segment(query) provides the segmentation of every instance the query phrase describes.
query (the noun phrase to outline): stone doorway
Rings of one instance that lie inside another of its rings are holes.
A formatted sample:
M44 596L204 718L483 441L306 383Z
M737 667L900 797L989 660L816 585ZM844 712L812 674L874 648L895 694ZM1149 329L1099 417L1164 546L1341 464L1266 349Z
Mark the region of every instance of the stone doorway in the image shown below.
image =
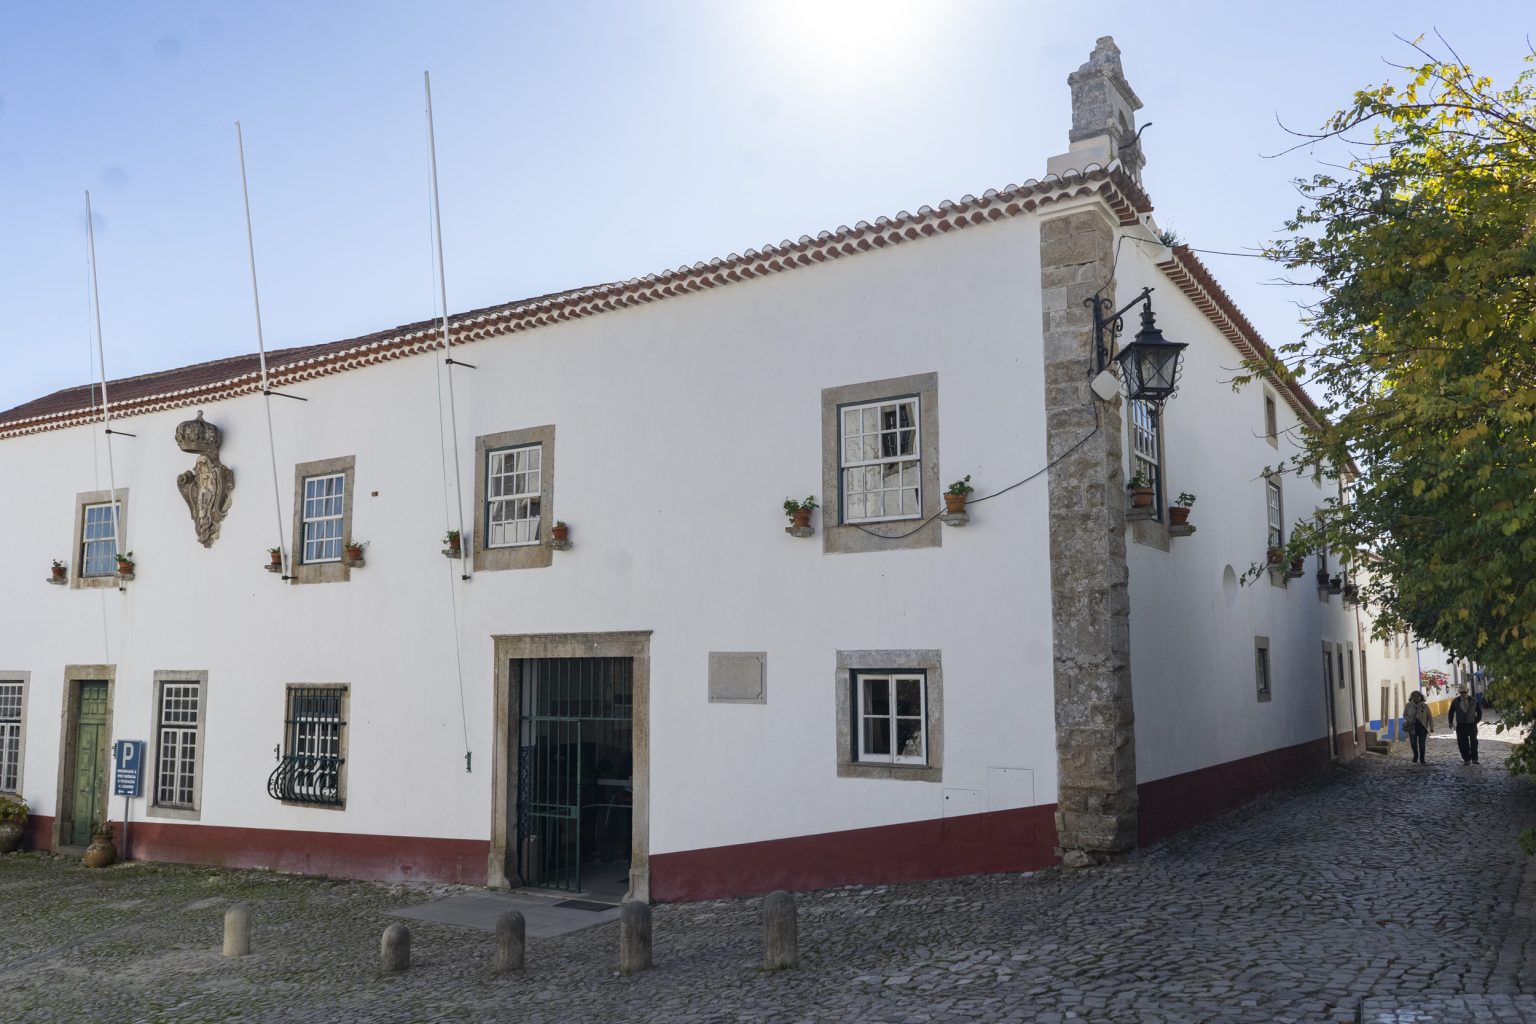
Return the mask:
M65 676L65 697L61 725L59 773L56 808L51 836L53 848L86 845L90 840L91 827L95 822L109 820L108 795L114 672L111 666L67 666Z
M492 796L492 833L487 884L503 887L547 887L649 901L649 631L615 633L538 634L494 636L496 674ZM584 864L607 866L607 874L582 874ZM624 879L622 857L628 847L627 885ZM591 686L604 692L599 700Z

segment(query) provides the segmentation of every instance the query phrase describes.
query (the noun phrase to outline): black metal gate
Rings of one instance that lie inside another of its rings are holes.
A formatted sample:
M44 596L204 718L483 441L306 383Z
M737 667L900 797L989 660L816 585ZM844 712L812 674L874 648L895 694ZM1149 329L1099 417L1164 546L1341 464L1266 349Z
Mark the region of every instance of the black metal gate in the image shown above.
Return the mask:
M583 862L627 861L630 853L632 781L631 732L632 704L632 664L630 658L557 658L520 660L519 777L517 800L517 870L524 884L575 892L583 889Z

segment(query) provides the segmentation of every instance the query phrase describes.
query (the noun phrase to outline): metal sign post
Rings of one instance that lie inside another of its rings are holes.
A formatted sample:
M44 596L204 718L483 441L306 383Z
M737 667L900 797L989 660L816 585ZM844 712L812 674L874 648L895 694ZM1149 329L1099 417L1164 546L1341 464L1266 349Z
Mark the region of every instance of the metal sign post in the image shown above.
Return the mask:
M113 743L114 767L114 794L124 796L123 841L122 859L129 860L129 821L130 799L141 795L142 783L142 767L146 742L135 740L120 740Z

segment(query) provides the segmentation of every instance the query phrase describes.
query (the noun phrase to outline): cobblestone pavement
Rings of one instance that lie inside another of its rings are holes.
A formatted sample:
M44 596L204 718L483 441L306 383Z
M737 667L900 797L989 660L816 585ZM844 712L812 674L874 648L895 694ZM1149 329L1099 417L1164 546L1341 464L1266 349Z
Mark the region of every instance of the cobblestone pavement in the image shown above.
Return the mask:
M629 1021L938 1024L942 1022L1319 1022L1363 1019L1378 1024L1536 1020L1536 874L1514 842L1521 825L1536 821L1536 787L1500 767L1505 744L1484 740L1483 764L1463 767L1445 734L1431 740L1431 765L1413 766L1404 752L1363 758L1320 781L1271 798L1105 868L822 891L799 896L802 967L777 973L761 971L760 900L724 900L655 907L655 970L618 978L616 923L529 944L527 971L502 979L491 974L492 939L484 932L413 922L413 968L393 977L378 972L378 945L388 910L467 890L351 883L201 868L134 863L92 873L72 861L35 853L0 858L0 1021L37 1022ZM255 923L253 955L233 961L221 958L222 911L236 899L249 902Z

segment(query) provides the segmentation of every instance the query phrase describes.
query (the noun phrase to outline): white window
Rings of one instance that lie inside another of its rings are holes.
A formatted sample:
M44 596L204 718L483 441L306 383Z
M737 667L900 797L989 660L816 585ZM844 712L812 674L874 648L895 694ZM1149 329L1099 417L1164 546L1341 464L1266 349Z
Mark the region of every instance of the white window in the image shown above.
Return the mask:
M857 759L860 763L927 764L925 678L920 674L859 673L856 677L857 719Z
M196 779L199 760L199 724L201 716L201 686L195 682L162 683L157 717L158 761L156 768L155 801L157 806L191 808L196 806Z
M488 452L486 526L488 547L496 548L539 543L541 538L541 501L543 481L542 445L534 445Z
M1277 549L1284 546L1283 515L1280 483L1277 479L1271 478L1266 482L1268 537L1268 548Z
M120 505L107 502L98 504L88 504L83 507L82 544L80 556L81 574L85 576L101 576L114 574L116 570L117 540L120 527Z
M921 471L918 396L905 398L846 407L841 410L841 431L842 517L844 522L874 522L921 517Z
M338 473L303 478L302 550L301 559L306 564L341 561L343 552L345 517L345 474Z
M1133 475L1139 474L1149 481L1154 490L1154 510L1157 517L1161 519L1162 511L1163 488L1160 473L1160 425L1157 410L1151 402L1137 400L1130 403L1130 423L1132 447L1132 467Z
M19 680L0 680L0 791L18 793L20 788L22 757L22 737L25 683Z

